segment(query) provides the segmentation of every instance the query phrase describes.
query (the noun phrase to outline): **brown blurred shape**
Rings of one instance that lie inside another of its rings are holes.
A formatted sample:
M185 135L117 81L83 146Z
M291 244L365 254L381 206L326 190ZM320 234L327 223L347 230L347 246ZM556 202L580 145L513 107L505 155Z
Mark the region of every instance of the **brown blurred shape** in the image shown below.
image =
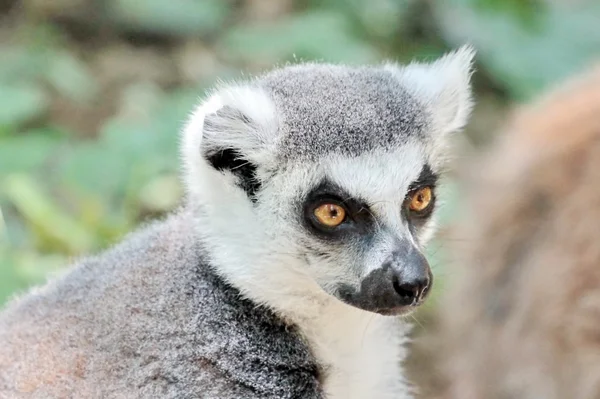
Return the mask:
M430 333L441 347L438 366L445 386L443 399L600 399L600 66L563 84L532 105L517 110L493 148L469 166L461 223L454 230L452 239L453 261L447 267L449 280L439 308L440 326Z

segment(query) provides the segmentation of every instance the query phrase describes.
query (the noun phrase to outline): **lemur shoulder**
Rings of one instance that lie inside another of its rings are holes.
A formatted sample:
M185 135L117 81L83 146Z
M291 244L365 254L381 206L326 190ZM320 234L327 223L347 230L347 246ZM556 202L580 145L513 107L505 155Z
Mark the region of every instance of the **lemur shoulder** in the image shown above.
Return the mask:
M391 64L358 67L309 63L280 68L243 83L220 86L194 110L183 131L181 143L186 197L183 207L165 219L140 229L109 250L78 262L63 276L12 301L0 316L0 397L37 397L294 398L411 398L401 370L405 324L398 316L408 314L425 300L433 279L422 249L433 233L437 180L443 170L448 136L465 125L471 108L470 80L473 51L465 46L431 63Z

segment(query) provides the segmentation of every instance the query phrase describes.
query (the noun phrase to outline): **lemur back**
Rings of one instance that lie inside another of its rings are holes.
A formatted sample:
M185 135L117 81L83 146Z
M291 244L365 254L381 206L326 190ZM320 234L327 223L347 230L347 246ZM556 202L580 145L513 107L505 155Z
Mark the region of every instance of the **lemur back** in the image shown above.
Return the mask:
M440 356L447 389L444 399L591 399L600 397L600 226L600 67L564 84L534 104L520 109L506 127L498 143L478 161L469 165L468 194L458 227L453 237L453 261L448 267L451 281L441 302L442 328L434 334L445 349Z

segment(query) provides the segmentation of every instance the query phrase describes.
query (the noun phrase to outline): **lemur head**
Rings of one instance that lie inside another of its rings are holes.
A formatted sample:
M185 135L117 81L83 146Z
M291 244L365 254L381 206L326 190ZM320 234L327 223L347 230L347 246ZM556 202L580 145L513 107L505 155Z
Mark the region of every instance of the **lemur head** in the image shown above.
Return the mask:
M449 134L464 127L471 109L470 79L473 53L470 47L464 47L431 63L353 67L325 64L302 64L275 70L248 82L220 87L193 114L184 132L183 152L188 199L197 212L204 243L218 272L252 298L277 307L285 307L284 302L295 295L306 298L334 297L354 307L382 314L403 314L422 303L432 284L432 275L422 249L432 234L436 204L436 185L446 154L445 143Z

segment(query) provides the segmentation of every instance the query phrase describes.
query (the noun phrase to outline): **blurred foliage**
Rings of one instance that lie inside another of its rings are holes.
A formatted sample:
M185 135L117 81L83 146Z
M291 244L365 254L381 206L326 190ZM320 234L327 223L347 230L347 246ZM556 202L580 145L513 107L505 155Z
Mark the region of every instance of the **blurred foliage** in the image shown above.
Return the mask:
M16 291L43 280L47 274L61 269L74 257L100 250L115 242L143 220L163 214L177 205L182 193L178 178L177 135L188 113L217 78L228 80L286 62L314 59L355 64L390 59L406 61L416 57L429 59L464 42L472 42L479 50L476 86L479 104L468 136L475 145L485 142L510 101L525 101L553 82L584 67L600 48L600 3L592 1L490 0L181 0L0 0L0 231L0 303ZM458 190L450 183L451 196L443 217L451 222ZM443 252L438 248L431 252L435 264L443 263Z
M479 60L509 93L511 97L521 101L526 101L545 87L581 69L598 57L600 46L600 2L589 0L573 2L568 1L516 0L507 1L485 0L446 0L439 3L434 12L444 35L454 41L471 41L479 51Z

